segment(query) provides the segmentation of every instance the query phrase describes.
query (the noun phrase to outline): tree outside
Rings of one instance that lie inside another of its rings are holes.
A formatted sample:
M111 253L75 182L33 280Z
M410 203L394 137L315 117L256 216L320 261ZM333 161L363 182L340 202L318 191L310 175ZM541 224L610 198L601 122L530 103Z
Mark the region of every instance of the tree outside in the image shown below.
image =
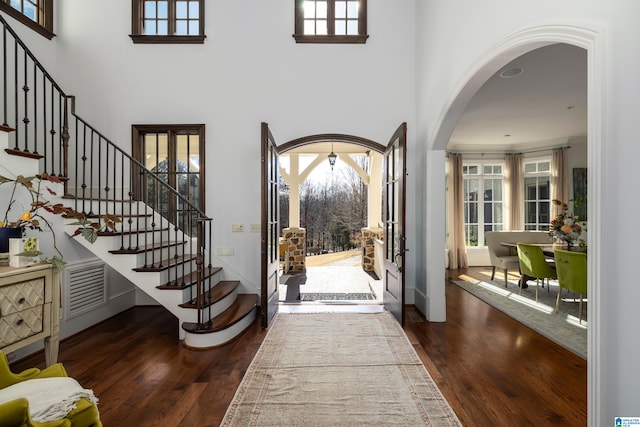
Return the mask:
M356 171L348 167L335 169L328 179L307 179L300 188L300 227L306 229L306 239L307 255L312 255L349 250L360 246L361 229L367 225L367 186L362 180ZM281 180L280 207L281 228L288 228L289 196L288 187ZM363 170L368 171L368 158L364 156L358 156L353 159Z

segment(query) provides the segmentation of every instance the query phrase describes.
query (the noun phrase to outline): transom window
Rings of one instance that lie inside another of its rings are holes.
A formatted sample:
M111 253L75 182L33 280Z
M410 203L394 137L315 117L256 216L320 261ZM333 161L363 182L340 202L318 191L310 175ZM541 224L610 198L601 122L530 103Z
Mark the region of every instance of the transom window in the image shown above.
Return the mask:
M464 195L464 219L466 246L485 246L485 232L503 230L504 211L503 194L503 174L504 166L499 163L471 163L463 165Z
M0 9L4 11L16 19L50 40L54 36L53 31L53 0L0 0Z
M132 33L131 37L135 43L203 43L205 38L204 31L204 0L133 0L132 7Z
M367 38L366 29L366 0L295 0L295 38L297 43L365 43Z
M529 161L524 163L524 208L525 222L524 226L525 230L533 230L548 231L550 222L551 194L550 184L551 166L551 162L548 158L543 160Z

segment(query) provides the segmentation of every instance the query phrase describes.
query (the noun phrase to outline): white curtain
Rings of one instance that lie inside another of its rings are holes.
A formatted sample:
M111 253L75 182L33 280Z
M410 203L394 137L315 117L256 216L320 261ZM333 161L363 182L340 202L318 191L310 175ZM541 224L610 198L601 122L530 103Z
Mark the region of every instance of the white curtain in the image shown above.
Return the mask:
M558 200L563 203L569 203L568 178L568 168L566 152L566 148L561 148L553 150L551 164L551 191L552 200ZM551 203L551 217L554 218L561 212L562 206Z
M449 236L449 268L455 269L468 267L464 227L464 190L462 164L463 162L461 154L448 154L448 196Z
M524 227L524 205L523 194L524 180L522 164L522 154L505 154L505 193L506 213L505 224L508 230L522 230Z

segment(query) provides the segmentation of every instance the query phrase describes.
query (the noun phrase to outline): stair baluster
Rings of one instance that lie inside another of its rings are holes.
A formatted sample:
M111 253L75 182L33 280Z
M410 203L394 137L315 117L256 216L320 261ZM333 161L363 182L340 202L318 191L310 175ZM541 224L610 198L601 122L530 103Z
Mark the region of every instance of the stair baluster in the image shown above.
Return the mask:
M64 198L73 199L74 209L91 218L101 218L109 214L123 217L115 230L101 233L105 237L113 238L115 249L107 251L112 254L126 254L139 260L139 264L129 272L120 272L129 278L135 271L154 272L164 281L156 286L163 289L172 288L187 300L178 307L166 307L174 312L197 309L196 322L184 321L183 328L188 336L196 330L199 335L213 328L212 332L228 327L211 319L221 314L230 319L229 328L234 328L236 323L251 323L256 312L257 296L243 295L241 304L236 301L239 282L216 279L222 268L213 266L212 249L212 220L166 182L76 114L75 97L66 94L19 38L0 13L3 52L2 79L3 127L15 131L3 137L10 138L7 153L35 159L41 172L60 178L64 186ZM206 342L198 339L187 342L188 346L206 346ZM224 308L216 307L220 301Z

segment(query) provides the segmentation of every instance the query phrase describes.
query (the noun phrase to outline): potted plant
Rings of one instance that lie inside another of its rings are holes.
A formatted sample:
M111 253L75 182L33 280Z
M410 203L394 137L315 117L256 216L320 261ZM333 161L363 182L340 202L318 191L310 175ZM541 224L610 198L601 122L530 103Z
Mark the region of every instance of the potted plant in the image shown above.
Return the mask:
M45 174L35 176L25 177L20 175L13 179L0 175L0 185L10 185L11 189L6 200L6 207L0 221L0 251L7 252L9 245L4 239L25 237L27 230L51 233L54 248L57 254L43 261L51 263L59 268L64 264L63 255L57 247L55 230L47 215L60 215L66 218L74 218L78 227L73 236L80 235L92 243L97 239L98 232L105 229L114 230L116 223L121 222L120 218L114 215L105 215L101 218L102 222L89 220L86 215L60 203L53 203L45 197L44 190L51 196L57 196L56 192L47 183L59 184L63 182L59 178ZM17 256L35 257L42 254L38 248L37 241L31 237L25 249L23 244L21 252ZM5 204L3 194L0 198L0 207ZM20 206L23 208L14 209Z

